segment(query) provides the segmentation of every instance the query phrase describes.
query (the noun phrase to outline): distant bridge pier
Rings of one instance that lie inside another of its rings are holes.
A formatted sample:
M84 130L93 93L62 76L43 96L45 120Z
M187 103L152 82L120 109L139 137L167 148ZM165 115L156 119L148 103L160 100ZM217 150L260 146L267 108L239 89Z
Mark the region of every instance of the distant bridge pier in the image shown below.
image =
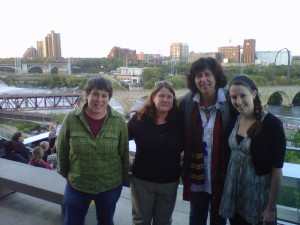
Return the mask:
M293 104L291 103L285 104L287 103L282 103L281 106L291 108L293 107Z

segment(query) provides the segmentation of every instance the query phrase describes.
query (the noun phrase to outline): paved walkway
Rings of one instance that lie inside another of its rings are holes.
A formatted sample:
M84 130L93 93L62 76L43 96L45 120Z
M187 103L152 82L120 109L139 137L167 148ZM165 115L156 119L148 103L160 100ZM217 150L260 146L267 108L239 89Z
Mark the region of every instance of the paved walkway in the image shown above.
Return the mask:
M12 193L0 199L0 225L48 225L61 225L61 209L59 205L18 193ZM131 206L130 189L124 187L119 201L118 202L115 217L115 225L132 225L131 214ZM179 187L176 206L173 215L173 225L188 225L188 219L189 203L182 200L182 189ZM89 210L86 220L86 225L96 225L95 208L91 207Z
M1 198L0 199L0 225L61 225L61 210L60 205L19 193L13 193ZM132 225L131 214L131 207L130 188L123 188L120 200L118 202L115 215L115 225ZM173 221L172 225L188 225L189 211L189 203L182 200L182 190L180 187L178 190L176 206L173 215ZM96 225L95 209L92 205L89 210L86 220L85 225ZM282 222L277 224L292 225L291 223Z

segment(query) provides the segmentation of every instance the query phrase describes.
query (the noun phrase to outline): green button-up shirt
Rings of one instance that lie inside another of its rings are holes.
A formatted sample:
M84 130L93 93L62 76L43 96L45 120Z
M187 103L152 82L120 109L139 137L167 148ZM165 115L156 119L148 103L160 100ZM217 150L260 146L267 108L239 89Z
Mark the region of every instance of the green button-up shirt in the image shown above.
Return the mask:
M128 181L129 154L127 125L122 115L108 106L108 112L100 132L94 137L84 116L84 110L87 105L85 103L83 106L70 112L65 118L62 125L58 139L57 148L59 171L62 176L67 178L73 188L88 193L95 194L113 189L122 183Z

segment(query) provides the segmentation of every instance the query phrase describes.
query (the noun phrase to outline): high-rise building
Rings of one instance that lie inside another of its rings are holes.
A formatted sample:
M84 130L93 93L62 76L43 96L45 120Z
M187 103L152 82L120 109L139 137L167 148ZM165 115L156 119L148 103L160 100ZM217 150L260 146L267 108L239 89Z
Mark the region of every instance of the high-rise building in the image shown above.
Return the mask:
M170 49L170 55L171 61L175 61L188 62L189 48L187 43L172 43Z
M41 57L39 58L45 57L47 56L44 56L43 50L44 48L44 42L42 41L37 41L37 57Z
M33 47L28 48L23 55L23 58L28 59L34 58L37 57L37 49L32 46Z
M240 61L240 45L236 45L238 46L230 46L220 47L218 48L218 52L222 54L223 62L224 63L239 63Z
M50 31L52 32L45 37L43 52L44 56L53 58L53 59L57 60L61 60L61 47L60 34L53 31Z
M46 36L44 40L45 41L37 41L37 56L40 57L46 58L50 57L54 59L55 60L60 61L62 58L61 51L61 47L60 34L53 31L51 31L51 33Z
M254 63L255 61L255 50L256 40L254 39L246 39L244 40L243 51L242 62L245 63Z

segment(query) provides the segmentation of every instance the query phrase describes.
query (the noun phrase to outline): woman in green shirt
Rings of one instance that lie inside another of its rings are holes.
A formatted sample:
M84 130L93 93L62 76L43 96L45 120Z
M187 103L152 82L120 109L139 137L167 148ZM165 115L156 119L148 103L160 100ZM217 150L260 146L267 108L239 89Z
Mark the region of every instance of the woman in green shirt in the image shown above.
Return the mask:
M90 203L93 199L96 206L98 225L113 225L113 217L115 210L116 204L120 196L123 182L127 182L128 178L128 134L126 122L121 114L114 110L108 105L109 101L112 96L112 87L111 82L103 78L96 78L89 80L85 89L87 101L84 105L70 112L63 121L58 140L57 148L58 154L59 171L67 180L63 206L63 225L82 225Z

